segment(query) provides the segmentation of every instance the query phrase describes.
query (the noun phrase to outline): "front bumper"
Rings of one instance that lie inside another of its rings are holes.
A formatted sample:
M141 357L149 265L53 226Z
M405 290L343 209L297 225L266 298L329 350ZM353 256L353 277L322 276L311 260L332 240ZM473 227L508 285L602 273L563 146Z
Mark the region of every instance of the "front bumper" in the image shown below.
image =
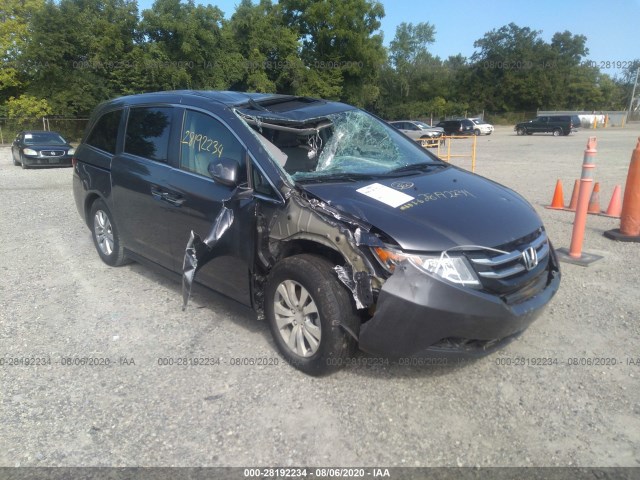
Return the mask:
M60 166L72 166L72 156L66 156L68 155L60 156L31 156L23 155L22 160L27 167L37 167Z
M526 329L540 314L559 288L560 273L553 260L545 288L527 300L513 305L506 304L500 297L480 291L458 286L427 274L407 262L385 282L380 292L375 313L372 318L361 326L359 341L360 348L369 353L393 357L478 357L500 348Z
M420 138L415 141L419 142L422 147L432 147L439 146L437 145L443 143L444 139L442 135L436 135L425 138Z

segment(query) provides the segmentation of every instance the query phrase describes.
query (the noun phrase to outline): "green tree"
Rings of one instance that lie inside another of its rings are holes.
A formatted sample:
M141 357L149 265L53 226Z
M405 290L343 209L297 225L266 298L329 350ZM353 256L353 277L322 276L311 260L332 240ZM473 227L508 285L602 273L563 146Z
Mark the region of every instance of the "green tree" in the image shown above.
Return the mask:
M22 95L17 98L10 96L6 103L6 109L9 118L17 119L19 125L21 125L42 117L51 114L52 110L48 103L45 99L40 99L26 95Z
M29 41L29 26L33 15L43 7L45 0L3 0L0 6L0 63L2 67L0 71L0 104L11 96L19 93L25 87L24 78L22 78L20 62L22 53Z
M25 93L48 100L55 114L86 115L100 102L113 96L115 92L113 75L119 62L133 49L137 19L137 8L135 0L60 0L58 4L52 0L48 0L42 9L35 13L31 21L31 38L22 57L22 65L30 83Z
M497 30L491 30L473 44L477 50L472 56L472 74L466 78L465 90L477 96L474 103L478 103L491 110L501 111L516 110L534 110L545 103L545 98L551 87L543 67L548 59L545 54L549 49L540 36L541 32L512 23Z
M299 93L295 82L300 82L303 64L298 55L299 44L297 32L285 23L282 13L282 7L278 4L274 5L270 0L262 0L255 6L251 0L242 0L229 22L224 28L224 32L245 60L243 77L233 88L252 91L288 93Z
M339 94L328 98L337 98L361 106L371 105L379 95L377 79L379 69L385 61L385 50L382 44L382 35L379 31L381 19L384 15L384 9L380 3L367 0L280 0L285 22L297 29L298 36L301 41L300 56L305 66L316 72L305 75L308 83L315 84L318 91L336 91L340 88Z
M401 98L405 98L409 96L412 87L421 73L424 73L422 67L431 63L432 58L427 49L428 45L434 42L435 38L435 28L428 23L420 23L416 25L404 22L397 26L395 37L391 42L389 48L389 58L390 64L396 74L396 84L400 89L399 93Z
M179 0L156 0L151 9L142 12L141 31L148 43L149 49L145 52L167 62L161 62L159 68L167 70L157 73L179 84L172 84L170 88L216 89L225 89L243 77L243 57L238 53L234 44L222 35L222 30L225 23L223 13L218 7L197 5L191 0L183 3Z
M437 118L449 114L453 110L461 108L452 89L453 79L458 69L466 66L466 60L463 56L452 57L443 62L439 57L435 57L428 51L428 47L435 39L435 27L427 23L402 23L397 27L395 38L390 42L388 61L380 73L381 98L376 107L378 113L388 119L408 118L425 119L433 117Z

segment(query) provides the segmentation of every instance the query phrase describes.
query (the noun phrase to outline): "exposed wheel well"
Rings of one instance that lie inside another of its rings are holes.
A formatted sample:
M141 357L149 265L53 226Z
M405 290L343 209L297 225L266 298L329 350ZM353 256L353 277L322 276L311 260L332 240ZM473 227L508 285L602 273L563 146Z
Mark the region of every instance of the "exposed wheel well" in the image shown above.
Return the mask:
M283 242L283 246L280 257L281 259L304 253L317 255L327 259L336 265L345 265L345 258L337 251L327 246L308 240L293 240L291 241Z

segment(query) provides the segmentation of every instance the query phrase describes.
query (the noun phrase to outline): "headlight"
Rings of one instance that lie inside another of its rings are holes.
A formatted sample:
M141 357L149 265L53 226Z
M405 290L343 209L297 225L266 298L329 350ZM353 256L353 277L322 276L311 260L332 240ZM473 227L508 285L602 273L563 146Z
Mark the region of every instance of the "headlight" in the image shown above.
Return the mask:
M445 253L438 255L426 255L408 254L398 250L386 247L375 247L372 250L383 267L388 271L392 273L397 265L404 261L408 261L420 269L430 274L438 276L453 283L474 288L480 288L481 284L464 256L451 256Z
M28 155L37 156L38 154L38 152L34 150L29 148L25 148L23 152L24 154Z
M69 155L73 155L75 152L75 148L72 148L68 150L67 154Z

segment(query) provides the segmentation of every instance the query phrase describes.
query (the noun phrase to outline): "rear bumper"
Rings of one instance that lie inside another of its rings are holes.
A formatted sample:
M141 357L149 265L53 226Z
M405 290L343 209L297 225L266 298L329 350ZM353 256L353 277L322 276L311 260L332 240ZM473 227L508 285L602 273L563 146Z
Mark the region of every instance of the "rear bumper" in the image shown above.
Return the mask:
M393 357L478 357L500 348L523 332L540 314L559 288L560 273L553 257L545 288L528 300L509 306L498 296L458 286L422 272L408 262L404 268L400 268L386 281L381 290L374 316L361 327L359 340L360 348L369 353Z

